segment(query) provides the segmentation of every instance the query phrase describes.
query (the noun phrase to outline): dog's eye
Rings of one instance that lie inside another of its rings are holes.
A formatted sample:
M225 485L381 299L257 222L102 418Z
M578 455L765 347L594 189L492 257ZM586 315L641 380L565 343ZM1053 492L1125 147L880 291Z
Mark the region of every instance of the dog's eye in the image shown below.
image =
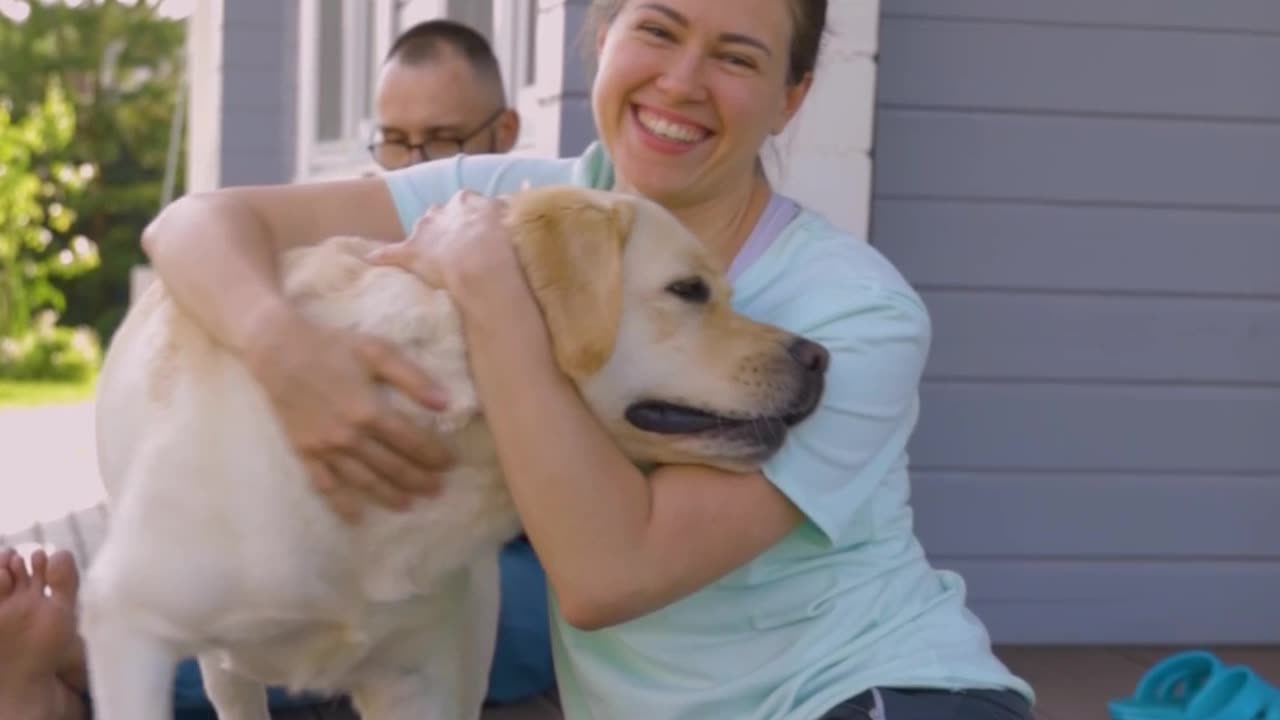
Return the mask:
M710 297L710 289L703 279L698 277L694 277L675 281L666 287L668 292L686 301L699 304L707 302Z

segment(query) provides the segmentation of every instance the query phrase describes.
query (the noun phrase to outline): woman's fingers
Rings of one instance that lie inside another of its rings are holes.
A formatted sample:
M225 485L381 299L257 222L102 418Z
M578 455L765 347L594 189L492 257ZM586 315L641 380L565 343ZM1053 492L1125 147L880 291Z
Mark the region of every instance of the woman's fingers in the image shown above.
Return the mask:
M333 511L344 521L350 524L358 523L362 514L363 503L357 494L341 486L337 477L323 460L305 456L303 461L311 480L313 489L322 496Z
M370 468L379 476L389 482L402 492L427 495L432 495L438 490L439 482L438 475L417 458L409 458L385 444L377 436L363 438L356 448L356 454L362 462Z
M374 469L356 456L343 453L331 455L327 458L327 464L338 478L340 484L347 489L354 490L363 496L390 510L406 510L411 500L408 495L400 490L391 480L378 474Z
M387 406L375 419L373 429L375 438L409 462L422 477L418 479L423 483L430 483L434 475L449 468L456 460L450 446L431 428L426 428L414 423L404 414ZM416 482L415 478L406 478L410 482Z
M312 480L313 489L323 496L330 507L344 522L354 525L361 521L366 502L370 499L379 504L394 510L405 509L410 499L386 483L378 481L376 474L357 460L348 456L336 455L325 459L309 458L303 461Z

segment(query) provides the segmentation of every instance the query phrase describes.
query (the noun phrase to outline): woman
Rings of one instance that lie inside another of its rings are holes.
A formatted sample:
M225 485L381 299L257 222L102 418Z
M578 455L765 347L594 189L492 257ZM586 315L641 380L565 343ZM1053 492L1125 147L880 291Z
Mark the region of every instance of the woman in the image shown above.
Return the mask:
M308 324L283 305L275 276L275 256L284 248L344 232L399 239L434 205L450 204L426 219L439 227L388 247L379 258L442 279L460 307L478 387L517 506L553 589L554 646L562 701L569 718L950 718L1029 718L1030 688L993 657L985 629L965 607L963 581L929 566L911 530L905 448L917 415L917 385L931 338L927 314L916 294L879 253L772 191L757 157L764 143L792 118L810 89L826 15L826 0L619 0L593 3L598 68L591 101L600 141L578 159L554 160L485 156L442 161L353 182L223 191L177 202L148 229L144 241L156 270L186 309L249 362L334 508L355 520L365 497L400 508L448 461L377 400L376 381L394 383L429 404L441 402L438 391L392 350L368 339ZM646 195L664 205L704 240L732 277L738 309L823 342L832 353L825 401L758 474L734 475L700 467L664 467L645 477L622 456L553 364L544 326L499 222L500 203L484 198L513 191L524 184L570 182Z

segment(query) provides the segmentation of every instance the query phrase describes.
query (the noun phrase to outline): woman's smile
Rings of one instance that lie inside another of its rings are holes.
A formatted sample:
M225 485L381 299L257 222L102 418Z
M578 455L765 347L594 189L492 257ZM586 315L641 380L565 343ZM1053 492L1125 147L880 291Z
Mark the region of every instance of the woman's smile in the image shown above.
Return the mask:
M646 146L658 152L666 154L681 154L691 151L715 134L708 128L671 113L654 108L633 103L631 107L631 115L635 126Z

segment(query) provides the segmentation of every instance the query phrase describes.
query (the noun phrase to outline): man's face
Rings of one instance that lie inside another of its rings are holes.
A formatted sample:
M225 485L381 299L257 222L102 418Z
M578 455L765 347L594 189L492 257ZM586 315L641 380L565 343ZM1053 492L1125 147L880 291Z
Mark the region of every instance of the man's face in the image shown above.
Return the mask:
M439 57L414 65L407 65L394 58L385 64L380 75L375 98L375 117L378 130L374 138L373 155L380 165L389 170L456 154L506 152L515 142L509 127L511 123L498 97L479 83L476 74L463 57L451 52L444 52Z

